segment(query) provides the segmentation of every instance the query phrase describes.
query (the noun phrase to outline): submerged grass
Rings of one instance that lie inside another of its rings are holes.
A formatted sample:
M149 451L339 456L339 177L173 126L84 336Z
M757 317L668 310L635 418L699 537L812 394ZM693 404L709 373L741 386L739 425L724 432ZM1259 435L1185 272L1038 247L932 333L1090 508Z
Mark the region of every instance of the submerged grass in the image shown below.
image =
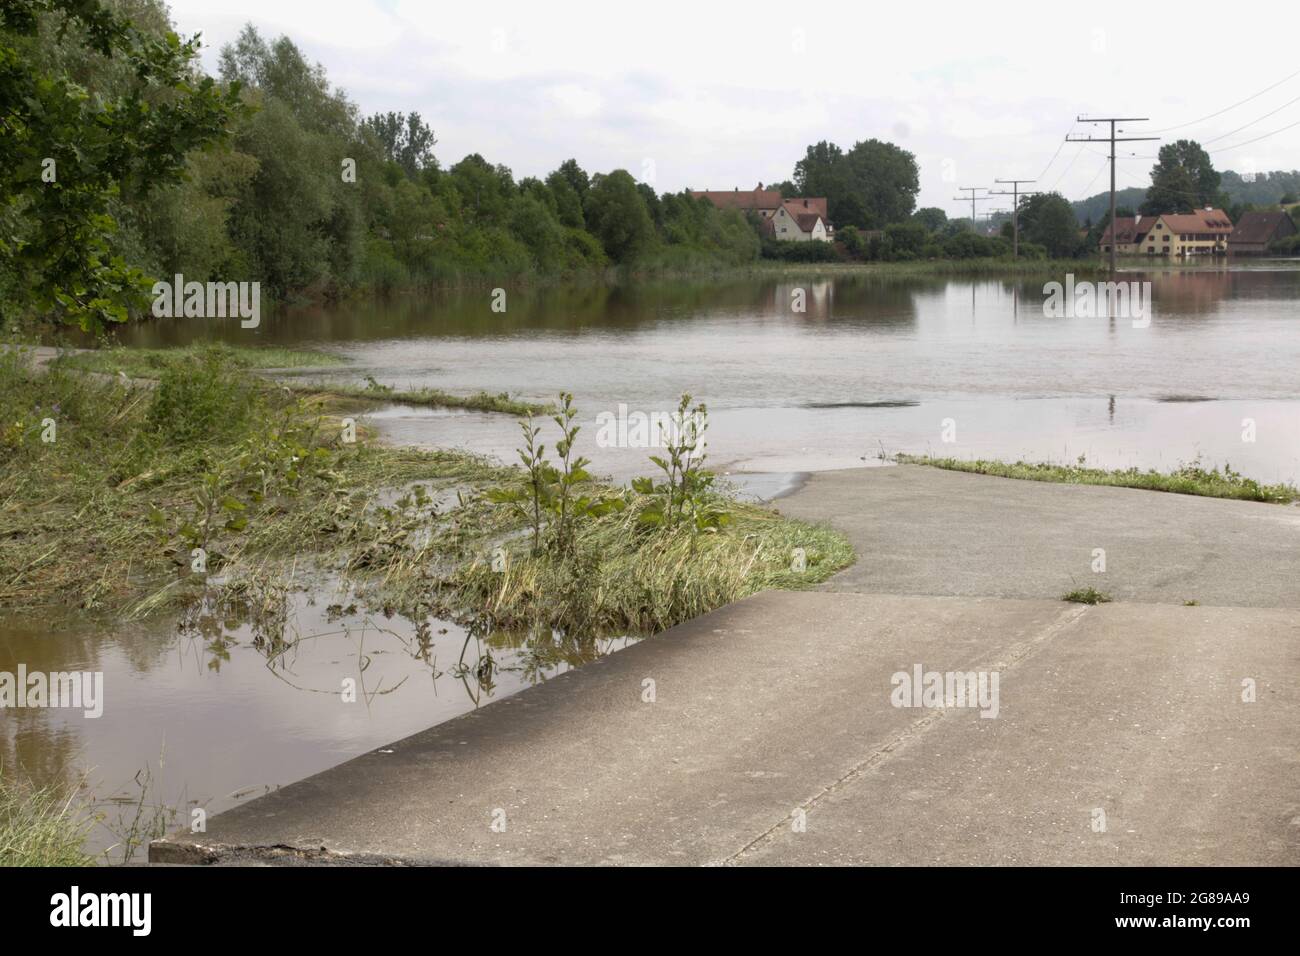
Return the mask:
M347 364L338 356L320 351L269 346L261 347L238 347L217 343L166 349L113 348L62 354L52 360L51 366L112 375L122 374L130 378L156 380L169 370L186 367L196 362L215 361L227 369L258 371L341 367ZM436 388L396 389L369 378L365 385L287 379L275 382L274 386L327 403L330 409L342 408L345 402L389 402L423 406L452 408L517 415L543 414L551 410L551 405L528 402L512 398L506 393L493 394L483 391L470 395L457 395Z
M339 424L314 404L277 389L267 389L246 370L224 367L216 356L192 358L165 371L155 387L80 374L60 365L41 373L13 353L0 355L0 605L16 609L70 605L87 610L122 611L149 596L151 609L179 601L205 578L191 572L193 551L203 549L209 572L241 563L345 546L379 490L423 480L431 487L468 486L499 480L505 471L469 454L372 447L361 434L355 444L344 443Z
M1228 466L1207 469L1196 460L1168 473L1134 468L1114 470L1087 467L1083 464L1067 465L1018 461L1014 463L986 460L966 460L954 458L900 454L894 457L900 463L922 465L949 470L1025 480L1135 488L1180 494L1276 503L1289 503L1300 500L1300 489L1290 484L1264 484L1235 472Z
M149 349L116 347L97 350L65 353L55 358L51 364L74 369L115 375L121 373L129 377L156 378L165 370L178 364L195 360L203 354L216 353L227 367L245 369L286 369L319 368L344 365L343 360L333 354L312 350L273 346L237 347L221 344L205 344L165 349Z
M0 778L0 867L37 866L78 866L93 865L94 860L84 849L90 822L71 801L52 789L30 788Z
M549 404L529 402L512 398L506 393L493 394L483 391L465 397L433 388L398 389L380 384L371 379L364 385L285 381L277 383L295 393L353 401L395 403L501 413L519 416L531 414L545 414L553 409Z
M219 354L200 353L165 369L153 386L83 374L60 364L41 372L12 354L0 355L0 605L19 610L67 606L130 617L190 605L218 590L248 594L302 566L337 571L369 606L422 620L433 614L465 622L484 634L496 628L557 628L568 634L639 633L664 628L765 588L813 586L854 559L848 540L830 530L790 520L756 506L725 500L733 520L721 528L651 527L635 519L645 496L584 478L572 494L617 497L625 508L582 521L564 554L532 554L527 528L514 510L488 498L488 490L519 483L521 472L465 453L380 447L360 433L353 444L319 401L268 387L248 369L223 365ZM492 571L491 553L500 546L510 554L505 573ZM805 550L806 570L791 570L794 548Z

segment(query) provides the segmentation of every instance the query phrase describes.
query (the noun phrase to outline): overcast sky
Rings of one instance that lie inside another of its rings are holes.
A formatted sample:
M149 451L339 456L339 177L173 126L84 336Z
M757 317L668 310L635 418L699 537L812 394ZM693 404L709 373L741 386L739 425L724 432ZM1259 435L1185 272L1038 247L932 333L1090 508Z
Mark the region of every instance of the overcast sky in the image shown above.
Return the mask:
M182 35L204 34L206 66L215 70L217 50L250 21L269 37L287 33L365 112L418 110L436 131L438 158L445 167L474 151L510 167L517 177L544 174L572 155L590 172L624 168L658 189L751 187L788 178L807 145L825 138L845 147L874 136L913 151L921 172L920 206L940 206L953 215L969 215L969 205L952 201L958 186L991 186L994 178L1038 178L1037 186L1080 199L1107 187L1104 144L1060 144L1067 133L1099 135L1104 127L1073 123L1077 114L1151 117L1127 127L1200 140L1213 152L1300 123L1300 75L1257 95L1297 71L1295 21L1283 4L999 4L752 2L736 5L698 2L419 2L411 0L173 0L172 15ZM1244 171L1300 168L1300 124L1275 135L1212 155L1217 168ZM1146 185L1156 143L1134 143L1121 152L1119 186Z

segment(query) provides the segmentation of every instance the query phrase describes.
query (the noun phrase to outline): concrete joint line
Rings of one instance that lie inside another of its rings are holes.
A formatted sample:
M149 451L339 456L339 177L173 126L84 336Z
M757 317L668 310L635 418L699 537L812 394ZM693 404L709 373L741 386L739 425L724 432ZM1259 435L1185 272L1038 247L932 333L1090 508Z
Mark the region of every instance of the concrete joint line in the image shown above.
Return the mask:
M809 813L825 799L878 767L912 741L923 735L950 713L947 708L939 708L925 714L851 768L842 776L822 788L791 811L801 809ZM1011 647L1005 655L986 669L1002 672L1013 669L1042 645L1073 625L1093 608L1086 605L1076 605L1065 609L1057 619L1036 635ZM790 821L787 815L729 856L713 864L724 866L736 864L746 855L772 840Z

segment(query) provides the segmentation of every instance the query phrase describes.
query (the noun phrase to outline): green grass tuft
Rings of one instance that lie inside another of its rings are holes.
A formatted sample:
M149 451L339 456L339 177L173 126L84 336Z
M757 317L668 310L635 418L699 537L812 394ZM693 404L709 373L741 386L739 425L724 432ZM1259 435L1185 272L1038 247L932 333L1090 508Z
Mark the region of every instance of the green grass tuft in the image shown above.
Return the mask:
M85 852L84 848L90 821L79 813L68 800L52 790L30 788L0 779L0 867L40 866L38 867L94 865L94 859Z
M1169 473L1134 468L1113 470L1047 463L1007 462L899 454L894 457L898 463L921 465L956 471L1016 479L1062 483L1123 487L1200 496L1275 503L1289 503L1300 500L1300 490L1289 484L1264 484L1233 471L1230 467L1206 469L1197 462L1186 464Z
M1094 605L1112 602L1111 596L1092 587L1078 588L1069 592L1062 596L1062 600L1067 602Z

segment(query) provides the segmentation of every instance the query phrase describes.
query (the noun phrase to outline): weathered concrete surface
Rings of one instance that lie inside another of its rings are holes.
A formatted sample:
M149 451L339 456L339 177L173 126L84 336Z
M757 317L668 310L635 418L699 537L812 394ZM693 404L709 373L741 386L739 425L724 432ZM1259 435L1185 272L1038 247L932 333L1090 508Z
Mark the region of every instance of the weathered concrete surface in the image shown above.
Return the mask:
M816 473L798 492L774 502L778 510L793 517L832 524L850 538L859 556L856 564L827 582L828 590L879 593L989 596L1058 599L1073 588L1094 586L1121 601L1179 604L1193 600L1207 606L1300 607L1300 507L1206 498L1129 489L1014 480L906 465ZM1105 549L1106 572L1092 572L1093 549Z
M162 862L297 859L293 847L321 862L423 861L539 864L896 863L1300 863L1300 612L1290 610L1114 605L1091 608L1058 602L818 593L768 593L740 602L534 688L288 787L211 819L206 833L153 843L151 859ZM891 706L891 674L920 663L928 670L998 670L1000 716L983 720L974 709L908 709ZM1256 680L1258 702L1239 701L1243 677ZM1092 809L1108 813L1106 833L1092 832ZM806 812L807 832L791 832L792 812ZM505 832L490 829L497 809L504 811ZM643 701L645 679L654 680L654 703Z

